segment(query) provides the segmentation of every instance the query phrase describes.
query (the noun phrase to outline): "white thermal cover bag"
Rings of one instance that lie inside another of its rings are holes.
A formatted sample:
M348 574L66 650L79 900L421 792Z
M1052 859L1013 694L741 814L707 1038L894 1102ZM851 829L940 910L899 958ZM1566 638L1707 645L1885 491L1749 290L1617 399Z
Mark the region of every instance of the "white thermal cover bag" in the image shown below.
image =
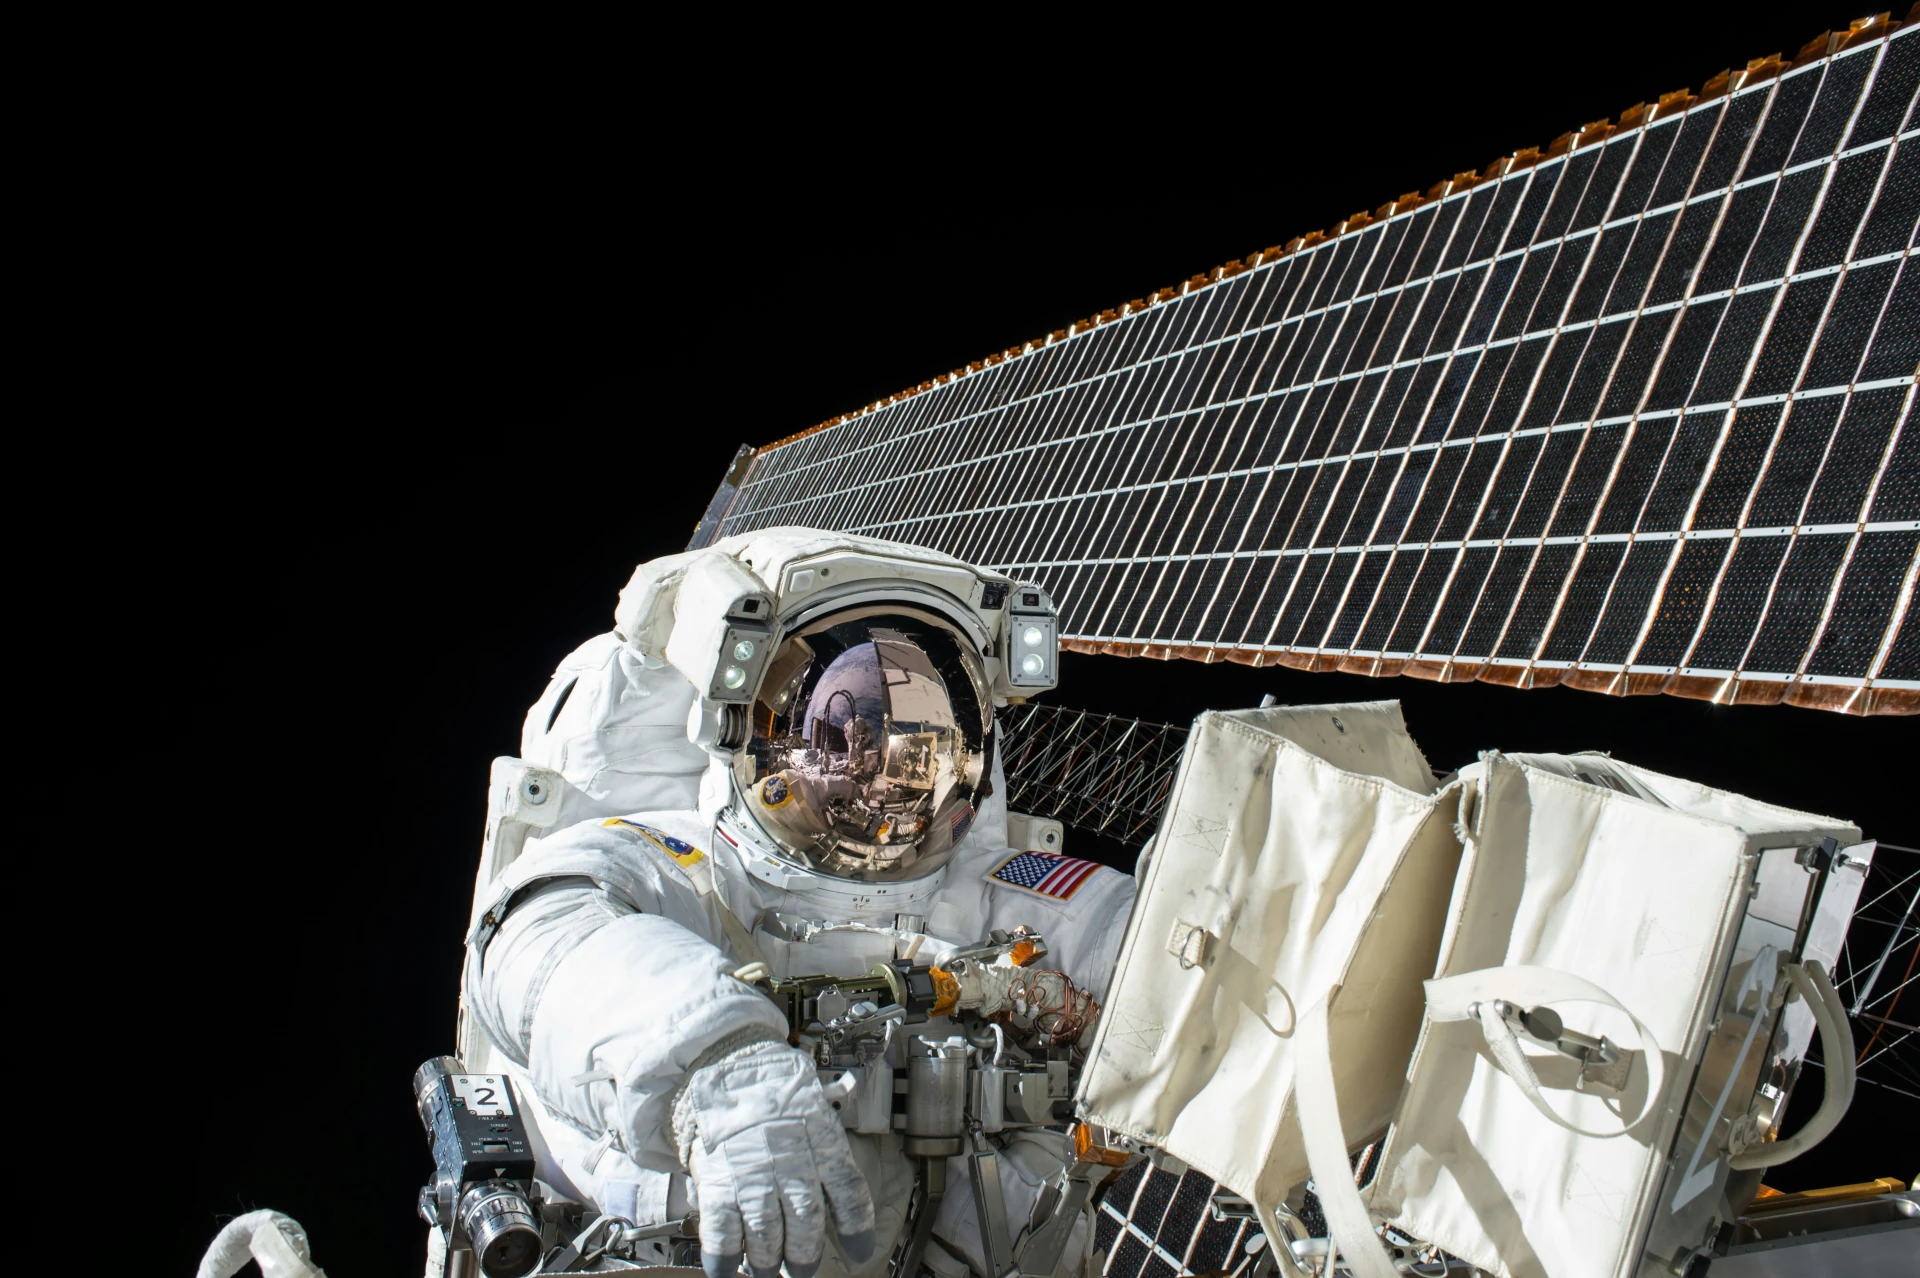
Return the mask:
M1422 985L1438 950L1460 849L1453 831L1455 792L1435 797L1433 774L1406 730L1397 701L1204 713L1196 722L1142 882L1081 1091L1082 1114L1091 1121L1163 1148L1258 1205L1274 1205L1309 1174L1294 1091L1293 1039L1299 1014L1338 983L1347 992L1331 1022L1342 1120L1349 1131L1379 1133L1390 1119L1421 1021Z
M1751 983L1771 995L1783 956L1775 944L1747 954L1739 942L1762 848L1832 836L1858 837L1845 823L1780 809L1593 755L1487 755L1448 788L1458 792L1463 855L1406 1090L1368 1192L1355 1191L1346 1158L1353 1141L1310 1119L1308 1145L1334 1242L1358 1278L1395 1273L1372 1230L1383 1221L1504 1278L1623 1278L1638 1271L1650 1226L1681 1190L1662 1181L1723 989ZM1489 1009L1496 998L1524 1007L1550 1005L1571 1029L1606 1038L1633 1055L1623 1091L1576 1087L1577 1063L1534 1044L1526 1051ZM1343 1089L1351 1067L1334 1028L1329 1072L1318 1018L1339 1026L1349 990L1302 1014L1303 1100L1317 1120L1328 1084ZM1703 1183L1725 1181L1708 1158Z

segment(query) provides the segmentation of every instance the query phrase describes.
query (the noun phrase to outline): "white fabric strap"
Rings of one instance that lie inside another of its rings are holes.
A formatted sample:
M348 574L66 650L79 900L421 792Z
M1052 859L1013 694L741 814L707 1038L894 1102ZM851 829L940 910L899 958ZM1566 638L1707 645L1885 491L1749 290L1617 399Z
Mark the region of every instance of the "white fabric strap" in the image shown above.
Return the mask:
M1664 1063L1660 1048L1648 1028L1603 989L1575 975L1539 966L1513 965L1425 982L1429 1021L1478 1019L1496 1063L1549 1121L1578 1134L1604 1139L1624 1134L1657 1110L1664 1082ZM1489 1006L1496 998L1528 1006L1557 1002L1593 1002L1620 1010L1634 1025L1648 1073L1648 1096L1641 1113L1615 1130L1589 1131L1571 1124L1545 1103L1536 1074L1509 1027ZM1398 1271L1377 1236L1369 1210L1353 1180L1345 1136L1339 1116L1328 1028L1328 1008L1340 992L1337 986L1302 1015L1294 1036L1295 1094L1304 1147L1332 1240L1355 1278L1398 1278Z
M1516 965L1479 970L1454 977L1426 981L1427 1013L1429 1021L1477 1020L1496 1066L1510 1079L1545 1118L1570 1132L1596 1138L1622 1136L1659 1109L1664 1080L1664 1056L1648 1027L1601 987L1572 974L1540 966ZM1611 1007L1626 1015L1634 1027L1647 1073L1647 1096L1639 1114L1604 1129L1586 1129L1567 1120L1545 1101L1536 1073L1511 1028L1490 1006L1496 999L1526 1007L1563 1002L1589 1002Z
M1783 1140L1758 1143L1730 1157L1728 1166L1737 1171L1770 1167L1791 1160L1819 1143L1835 1128L1850 1106L1856 1081L1855 1048L1844 1005L1818 960L1809 960L1804 964L1789 965L1785 971L1792 985L1808 1003L1820 1034L1823 1061L1828 1062L1823 1099L1820 1109L1796 1134Z
M1495 1001L1489 1000L1476 1004L1478 1022L1496 1065L1512 1080L1535 1107L1551 1121L1574 1132L1580 1130L1565 1120L1546 1103L1540 1092L1536 1073L1519 1044L1511 1027L1496 1009Z
M1328 1031L1328 1005L1337 995L1339 986L1302 1014L1294 1035L1295 1099L1304 1145L1319 1201L1335 1246L1355 1278L1401 1278L1375 1233L1370 1214L1355 1184L1337 1104ZM1268 1239L1271 1246L1286 1246L1284 1234Z
M681 869L699 896L713 904L730 951L748 967L767 964L767 957L750 930L730 909L720 889L719 876L713 865L713 854L707 854L692 865L680 865Z
M608 1128L596 1142L590 1147L581 1160L581 1167L589 1176L594 1172L606 1153L618 1141L618 1133L614 1128Z

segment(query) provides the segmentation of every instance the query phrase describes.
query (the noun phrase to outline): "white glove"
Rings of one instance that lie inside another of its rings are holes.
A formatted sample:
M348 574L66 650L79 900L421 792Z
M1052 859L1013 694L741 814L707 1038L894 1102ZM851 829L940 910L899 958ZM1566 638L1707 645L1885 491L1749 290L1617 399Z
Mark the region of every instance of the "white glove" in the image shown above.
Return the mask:
M702 1259L708 1278L726 1278L737 1271L743 1249L754 1278L774 1278L784 1257L789 1278L811 1278L824 1257L826 1210L832 1208L842 1249L856 1265L870 1259L875 1244L875 1215L868 1187L851 1154L842 1123L825 1099L810 1057L782 1042L758 1041L739 1047L692 1071L675 1106L674 1131L697 1190Z

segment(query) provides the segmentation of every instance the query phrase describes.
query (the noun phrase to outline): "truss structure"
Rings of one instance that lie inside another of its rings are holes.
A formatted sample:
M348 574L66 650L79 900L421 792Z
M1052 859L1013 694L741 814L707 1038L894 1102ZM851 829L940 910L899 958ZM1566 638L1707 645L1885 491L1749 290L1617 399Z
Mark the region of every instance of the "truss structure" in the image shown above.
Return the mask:
M1834 983L1849 1011L1856 1046L1858 1081L1920 1101L1920 988L1920 969L1915 966L1920 949L1920 850L1882 843L1877 848L1837 965ZM1817 1059L1817 1044L1809 1059Z
M1186 727L1122 718L1059 706L1031 703L1010 708L1001 718L1003 760L1011 809L1058 820L1084 831L1111 837L1134 847L1142 846L1156 829L1169 794L1188 733Z

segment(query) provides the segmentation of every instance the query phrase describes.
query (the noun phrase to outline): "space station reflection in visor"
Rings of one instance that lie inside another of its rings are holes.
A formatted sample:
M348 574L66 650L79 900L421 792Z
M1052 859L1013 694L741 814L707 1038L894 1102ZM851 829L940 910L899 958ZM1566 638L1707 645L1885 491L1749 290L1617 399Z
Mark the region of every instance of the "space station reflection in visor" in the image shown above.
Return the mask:
M806 867L844 877L877 881L918 877L937 869L970 825L976 788L985 769L988 722L981 710L988 695L956 632L923 617L901 614L825 622L786 639L769 666L769 677L754 711L753 737L736 773L757 823Z

